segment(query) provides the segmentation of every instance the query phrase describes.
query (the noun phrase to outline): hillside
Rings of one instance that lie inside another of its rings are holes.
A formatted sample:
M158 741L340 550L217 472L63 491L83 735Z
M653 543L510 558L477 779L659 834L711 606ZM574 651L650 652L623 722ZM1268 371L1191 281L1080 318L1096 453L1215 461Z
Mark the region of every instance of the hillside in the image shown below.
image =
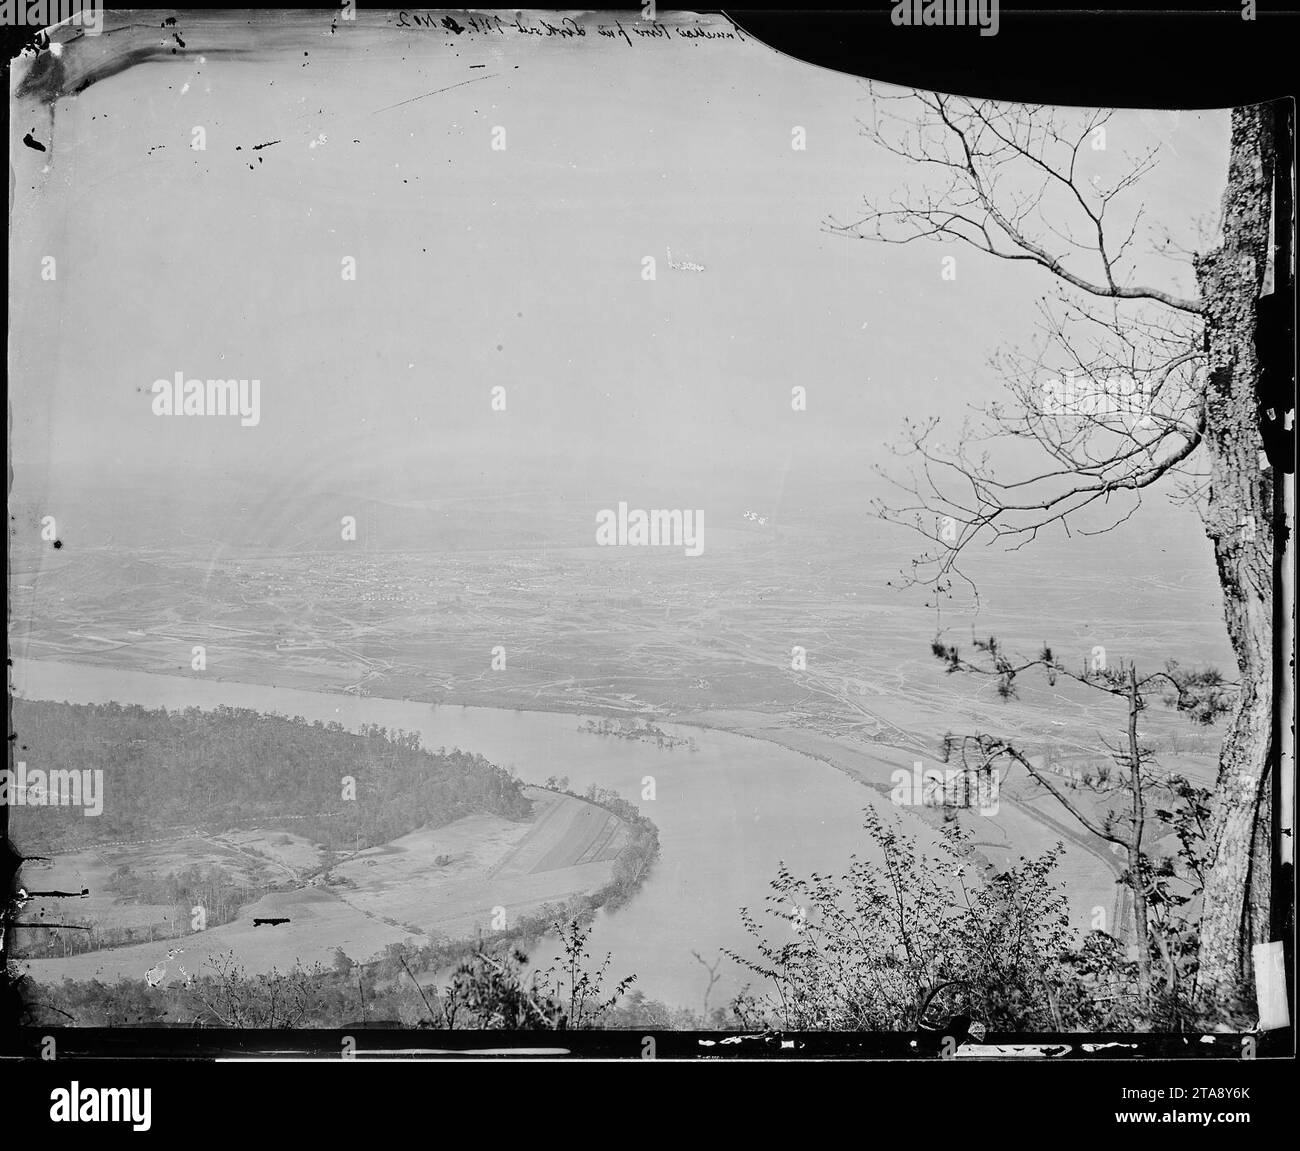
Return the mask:
M116 704L75 704L15 699L11 718L17 737L15 760L26 764L27 771L102 771L102 813L93 816L74 806L25 805L11 807L11 837L27 855L133 840L178 826L219 832L253 822L292 821L293 830L330 848L358 848L390 841L423 826L438 827L470 814L486 813L517 821L529 818L532 809L517 780L479 755L454 749L432 752L421 747L418 735L370 727L354 734L341 726L238 709L168 711Z

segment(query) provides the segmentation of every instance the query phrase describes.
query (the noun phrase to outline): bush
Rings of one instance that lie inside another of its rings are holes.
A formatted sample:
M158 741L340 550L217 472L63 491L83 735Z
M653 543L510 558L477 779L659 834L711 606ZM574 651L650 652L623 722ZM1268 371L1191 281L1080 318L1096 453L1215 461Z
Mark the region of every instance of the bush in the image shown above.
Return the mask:
M1055 1031L1070 1027L1060 1010L1061 993L1076 977L1064 960L1071 940L1064 897L1050 882L1062 845L980 883L978 862L966 833L952 824L941 828L940 859L928 860L909 837L868 808L864 826L884 854L884 867L853 857L845 875L798 877L782 866L768 897L767 915L781 924L779 942L774 941L747 908L741 911L742 921L758 947L759 960L724 952L771 987L769 996L738 1005L751 1023L772 1024L785 1029L915 1030L963 1012L997 1031Z

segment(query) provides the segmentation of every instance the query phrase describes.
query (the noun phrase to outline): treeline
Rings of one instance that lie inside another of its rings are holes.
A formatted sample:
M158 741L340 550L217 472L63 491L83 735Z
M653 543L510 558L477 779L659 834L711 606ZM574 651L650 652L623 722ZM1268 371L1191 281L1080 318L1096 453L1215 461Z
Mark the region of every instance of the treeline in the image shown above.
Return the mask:
M120 903L161 905L170 908L162 922L128 925L106 926L77 915L75 903L63 910L62 919L88 929L33 933L25 940L24 955L29 958L65 957L101 949L127 946L163 939L183 937L193 931L193 908L202 907L205 930L233 921L243 905L253 902L281 884L250 884L218 864L196 865L162 875L137 872L126 863L116 868L104 886Z
M107 890L117 896L119 902L174 905L189 908L198 904L205 908L208 923L212 923L212 914L230 906L237 907L262 893L266 887L245 884L234 874L216 864L205 866L195 864L176 872L160 875L152 873L140 874L128 864L121 864L113 871L105 885Z
M614 859L612 880L592 895L595 906L613 910L625 903L639 887L652 863L659 854L658 827L634 805L612 790L592 785L582 794L570 789L568 776L552 776L546 780L545 789L571 796L604 808L622 820L629 827L629 841Z
M431 1007L453 974L483 954L503 959L565 923L563 908L550 908L556 919L541 913L485 940L462 940L420 948L394 943L379 960L356 964L339 948L330 967L294 965L289 971L250 975L241 971L232 957L218 957L196 977L151 988L144 979L127 979L106 983L99 979L24 986L23 992L30 1025L58 1023L94 1027L145 1026L232 1026L227 1007L236 1002L248 1005L256 1017L232 1025L325 1028L362 1025L446 1026L445 1019L431 1017ZM650 999L634 990L597 1019L569 1024L610 1029L741 1029L745 1018L731 1007L716 1007L704 1013ZM414 977L434 970L440 976L417 987ZM274 1018L269 1014L278 999L281 1012L292 1001L292 1011ZM454 1025L475 1026L469 1019Z
M611 911L626 903L637 890L658 855L660 846L657 826L634 805L610 789L600 788L592 784L580 798L608 810L624 822L629 827L629 840L613 861L611 881L592 895L593 905Z
M331 1028L373 1025L430 1026L443 1021L431 1019L430 1005L439 998L432 986L417 987L398 963L396 976L390 963L354 964L340 951L332 967L293 968L288 971L251 976L226 963L194 979L151 988L143 978L107 983L95 980L25 987L29 1024L101 1027L144 1026L218 1027L235 1025ZM741 1030L745 1019L730 1007L716 1007L706 1014L687 1008L673 1008L633 990L599 1019L578 1025L608 1029L666 1030L675 1029ZM232 1024L227 1007L236 1001L251 1007L249 1022ZM472 944L457 964L471 962L478 953ZM493 954L505 956L509 951L493 947ZM455 1025L475 1026L474 1020Z
M86 704L14 700L13 722L19 745L16 757L30 770L103 770L103 811L89 818L78 807L47 805L14 806L11 810L11 835L26 854L74 850L81 846L145 838L161 827L186 825L215 830L285 819L294 819L294 830L331 848L366 847L386 842L427 824L439 826L473 812L488 812L518 821L532 812L518 780L480 755L455 749L432 752L421 747L419 735L370 725L353 734L340 725L234 708L170 711L116 703Z

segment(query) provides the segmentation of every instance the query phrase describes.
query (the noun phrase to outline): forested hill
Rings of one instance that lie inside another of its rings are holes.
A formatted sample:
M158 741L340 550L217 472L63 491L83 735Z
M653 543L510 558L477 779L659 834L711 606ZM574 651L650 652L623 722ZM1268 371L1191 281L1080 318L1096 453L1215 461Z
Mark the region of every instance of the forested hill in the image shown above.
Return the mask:
M354 734L336 723L325 724L242 709L168 711L114 703L92 705L13 700L14 758L25 763L28 771L102 770L103 807L100 816L86 816L78 806L10 806L10 835L25 853L149 837L165 828L188 825L212 831L291 818L289 829L333 847L379 844L427 824L441 825L473 812L490 812L512 819L526 819L531 809L518 781L479 755L457 750L432 752L421 748L418 735L369 726Z

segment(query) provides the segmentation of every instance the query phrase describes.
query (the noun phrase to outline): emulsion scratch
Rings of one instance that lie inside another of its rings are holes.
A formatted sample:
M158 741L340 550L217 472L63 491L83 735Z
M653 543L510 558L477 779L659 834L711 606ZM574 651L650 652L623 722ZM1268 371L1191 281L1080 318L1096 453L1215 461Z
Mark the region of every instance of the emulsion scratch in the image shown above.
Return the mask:
M394 109L427 97L445 92L464 85L491 78L496 78L496 73L490 76L470 78L448 86L422 94L376 110L374 114Z

